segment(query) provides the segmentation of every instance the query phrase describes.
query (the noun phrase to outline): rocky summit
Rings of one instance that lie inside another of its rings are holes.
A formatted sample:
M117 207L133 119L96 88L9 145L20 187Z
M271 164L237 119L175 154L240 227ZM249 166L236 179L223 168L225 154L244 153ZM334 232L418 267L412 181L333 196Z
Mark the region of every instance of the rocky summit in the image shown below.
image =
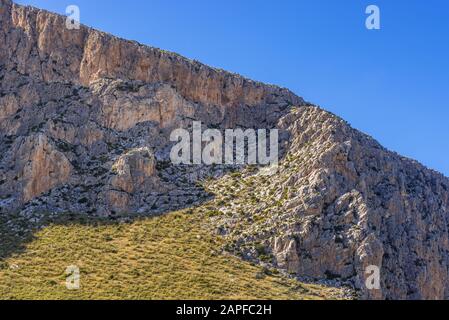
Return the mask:
M449 179L416 162L385 149L370 137L354 129L342 119L307 102L286 89L261 83L184 58L179 55L118 38L85 26L72 30L67 29L65 17L34 8L17 5L8 0L0 0L0 216L13 215L37 224L44 215L56 216L71 213L114 219L129 214L155 216L186 208L200 208L206 203L214 209L203 217L211 232L225 241L224 250L243 259L274 268L299 279L331 280L353 287L363 299L449 299ZM177 128L192 128L192 121L201 121L205 127L223 130L230 128L279 129L281 158L277 173L268 177L262 173L264 168L239 166L173 165L169 158L171 146L170 135ZM380 267L380 288L367 288L368 266Z

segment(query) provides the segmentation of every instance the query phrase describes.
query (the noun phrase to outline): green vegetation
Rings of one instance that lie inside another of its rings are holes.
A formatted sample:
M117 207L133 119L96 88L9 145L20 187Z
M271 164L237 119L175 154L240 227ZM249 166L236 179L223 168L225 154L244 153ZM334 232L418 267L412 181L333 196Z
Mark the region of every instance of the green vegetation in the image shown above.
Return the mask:
M332 299L337 297L339 292L337 289L308 284L302 284L244 261L221 251L225 243L223 239L213 235L204 224L205 217L199 214L199 210L190 210L168 214L160 217L136 219L129 223L113 223L100 220L94 221L72 215L41 229L21 247L17 245L18 239L25 240L10 230L11 225L2 220L0 226L0 299ZM79 266L81 273L81 289L76 291L67 290L65 286L65 269L71 265Z

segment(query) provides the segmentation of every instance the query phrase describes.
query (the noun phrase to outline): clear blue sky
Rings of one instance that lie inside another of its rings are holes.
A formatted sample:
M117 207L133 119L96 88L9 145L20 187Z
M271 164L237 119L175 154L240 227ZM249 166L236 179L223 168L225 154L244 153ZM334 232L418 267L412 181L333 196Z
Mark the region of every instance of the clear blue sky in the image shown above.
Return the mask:
M116 35L175 52L213 66L236 72L253 79L286 87L308 100L343 117L355 127L371 135L388 148L415 159L449 176L449 0L340 0L279 0L275 1L237 0L216 1L210 0L132 0L122 1L100 0L19 0L18 3L36 6L63 14L67 5L77 4L81 11L81 22ZM381 30L366 30L365 25L365 8L371 4L378 5L381 11Z

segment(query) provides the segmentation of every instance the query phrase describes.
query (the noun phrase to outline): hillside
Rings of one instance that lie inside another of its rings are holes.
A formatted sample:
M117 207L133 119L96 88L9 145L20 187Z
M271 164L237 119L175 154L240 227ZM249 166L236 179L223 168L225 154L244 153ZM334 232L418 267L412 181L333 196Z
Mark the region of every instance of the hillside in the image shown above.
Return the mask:
M253 264L248 263L220 251L223 242L220 238L212 237L203 226L198 213L175 212L161 217L139 219L131 223L116 223L99 219L87 221L79 216L66 217L36 233L33 240L20 253L1 261L0 266L0 299L186 299L341 299L349 296L347 291L322 285L304 284L281 275L273 269L265 269ZM76 265L81 269L80 290L70 291L65 288L66 276L65 271L68 265ZM2 244L0 251L1 258L6 247L18 242L5 242L4 231L0 229Z
M83 26L78 30L65 29L65 18L42 10L17 5L8 0L0 0L0 239L0 298L93 298L172 299L176 298L221 299L225 298L294 299L353 297L345 287L352 287L364 299L441 299L449 297L449 179L413 161L391 152L338 117L306 102L288 90L254 81L186 59L178 55L124 40ZM265 167L213 165L174 165L170 160L170 135L177 127L192 130L192 121L201 121L205 127L223 130L230 128L279 129L281 159L278 173L267 177ZM74 264L81 268L84 289L70 293L64 288L65 268ZM368 265L381 268L381 290L369 290L365 285Z

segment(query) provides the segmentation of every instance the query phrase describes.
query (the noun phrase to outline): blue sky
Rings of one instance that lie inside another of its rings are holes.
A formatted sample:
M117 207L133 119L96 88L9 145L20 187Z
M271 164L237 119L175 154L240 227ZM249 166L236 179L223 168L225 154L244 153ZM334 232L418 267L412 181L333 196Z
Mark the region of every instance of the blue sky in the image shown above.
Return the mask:
M122 37L175 52L210 65L239 73L250 78L287 87L307 100L343 117L355 127L371 135L390 149L417 160L449 177L449 0L371 0L279 0L275 1L237 0L216 1L206 0L134 0L122 1L100 0L22 0L15 2L36 6L63 14L67 5L77 4L81 11L81 22ZM365 8L371 4L378 5L381 15L381 30L367 30Z

